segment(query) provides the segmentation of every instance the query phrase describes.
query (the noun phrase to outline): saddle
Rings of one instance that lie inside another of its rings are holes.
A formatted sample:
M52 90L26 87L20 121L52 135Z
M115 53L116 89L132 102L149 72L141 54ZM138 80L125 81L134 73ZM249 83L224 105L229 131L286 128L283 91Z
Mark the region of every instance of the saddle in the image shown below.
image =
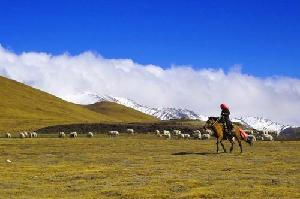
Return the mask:
M228 139L229 140L231 140L233 138L232 131L233 130L229 130L225 122L222 122L223 127L224 131L224 137Z

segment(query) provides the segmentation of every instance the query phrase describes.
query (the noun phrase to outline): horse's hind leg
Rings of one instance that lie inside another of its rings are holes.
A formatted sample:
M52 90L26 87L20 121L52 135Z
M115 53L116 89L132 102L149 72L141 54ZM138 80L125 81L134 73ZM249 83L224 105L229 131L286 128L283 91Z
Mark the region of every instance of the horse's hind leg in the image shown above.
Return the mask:
M233 150L234 141L232 140L230 140L231 145L230 152L230 154Z
M220 143L224 151L224 153L228 153L227 152L223 143L221 139Z
M240 153L242 153L243 152L242 148L242 144L240 139L237 139L237 140L239 144L240 149Z

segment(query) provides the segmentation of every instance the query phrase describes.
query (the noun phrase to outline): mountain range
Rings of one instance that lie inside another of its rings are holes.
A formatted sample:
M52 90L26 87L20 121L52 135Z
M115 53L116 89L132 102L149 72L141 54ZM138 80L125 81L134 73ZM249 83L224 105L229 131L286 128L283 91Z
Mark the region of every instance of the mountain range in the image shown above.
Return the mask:
M104 101L112 102L123 105L149 115L159 118L160 120L183 119L196 119L204 121L208 120L208 116L198 114L191 110L186 109L174 108L155 108L142 105L130 99L120 97L116 97L107 95L103 95L85 92L78 95L76 95L76 99L79 99L81 103L86 104L99 102ZM290 128L294 128L293 126L279 123L265 118L253 116L245 116L237 118L232 118L232 122L238 122L246 126L262 131L274 131L278 133L278 134L285 129Z

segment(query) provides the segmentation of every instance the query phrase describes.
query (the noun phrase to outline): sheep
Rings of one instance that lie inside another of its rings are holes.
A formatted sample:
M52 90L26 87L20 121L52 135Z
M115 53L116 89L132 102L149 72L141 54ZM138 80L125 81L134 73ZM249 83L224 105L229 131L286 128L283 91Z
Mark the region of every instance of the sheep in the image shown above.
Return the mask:
M22 133L19 133L20 138L22 138L22 139L26 137L24 133L20 132Z
M180 134L180 138L185 139L189 139L190 137L190 135L188 134Z
M164 134L163 136L167 139L171 139L171 134Z
M266 130L263 130L262 133L264 135L268 135L270 133Z
M161 135L167 139L171 139L171 135L170 131L164 130L163 129L163 134Z
M88 132L87 135L87 137L91 138L95 135L91 132Z
M6 138L11 138L12 137L10 133L6 133Z
M77 136L77 132L71 132L69 136L71 138L76 138Z
M32 132L32 136L33 138L37 138L38 136L38 134L36 132Z
M270 141L274 140L272 135L264 135L263 138L264 141Z
M181 134L181 131L179 130L174 130L172 131L173 135L176 135L177 136Z
M202 136L202 140L205 140L210 139L210 134L203 134Z
M29 135L26 131L24 132L23 133L25 137L29 137Z
M214 133L212 130L208 129L206 129L204 134L213 135Z
M256 139L257 140L264 141L264 137L260 135L258 135Z
M31 138L37 138L38 137L36 132L30 132L29 134L28 132L28 137Z
M194 133L192 135L194 139L201 139L202 135L200 130L196 130L192 132Z
M130 134L134 135L134 130L132 129L127 129L126 132Z
M65 133L63 132L59 132L58 138L59 137L60 138L64 138L65 137Z
M159 130L155 130L155 132L156 136L161 137L163 135L161 135Z
M109 131L108 134L110 137L114 137L119 136L119 132L117 131Z
M194 133L193 136L194 139L202 139L202 134L200 133Z

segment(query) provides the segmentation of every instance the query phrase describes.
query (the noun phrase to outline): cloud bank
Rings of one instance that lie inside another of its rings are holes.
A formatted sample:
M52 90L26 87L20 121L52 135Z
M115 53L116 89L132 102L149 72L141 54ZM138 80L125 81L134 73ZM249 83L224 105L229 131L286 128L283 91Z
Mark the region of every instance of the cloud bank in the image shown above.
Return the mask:
M189 66L173 66L167 69L153 65L143 65L136 63L129 59L107 59L97 54L91 52L87 52L74 56L66 54L58 55L54 56L46 53L32 52L17 54L6 49L0 46L0 75L10 78L50 93L62 98L76 103L80 102L77 98L71 97L86 92L104 94L132 99L139 103L153 107L177 107L190 109L198 113L206 115L219 115L219 104L224 102L229 104L233 117L246 116L260 116L284 123L295 125L300 125L300 80L288 77L276 77L260 78L244 74L236 67L226 74L222 69L215 70L210 68L200 69L195 69Z

